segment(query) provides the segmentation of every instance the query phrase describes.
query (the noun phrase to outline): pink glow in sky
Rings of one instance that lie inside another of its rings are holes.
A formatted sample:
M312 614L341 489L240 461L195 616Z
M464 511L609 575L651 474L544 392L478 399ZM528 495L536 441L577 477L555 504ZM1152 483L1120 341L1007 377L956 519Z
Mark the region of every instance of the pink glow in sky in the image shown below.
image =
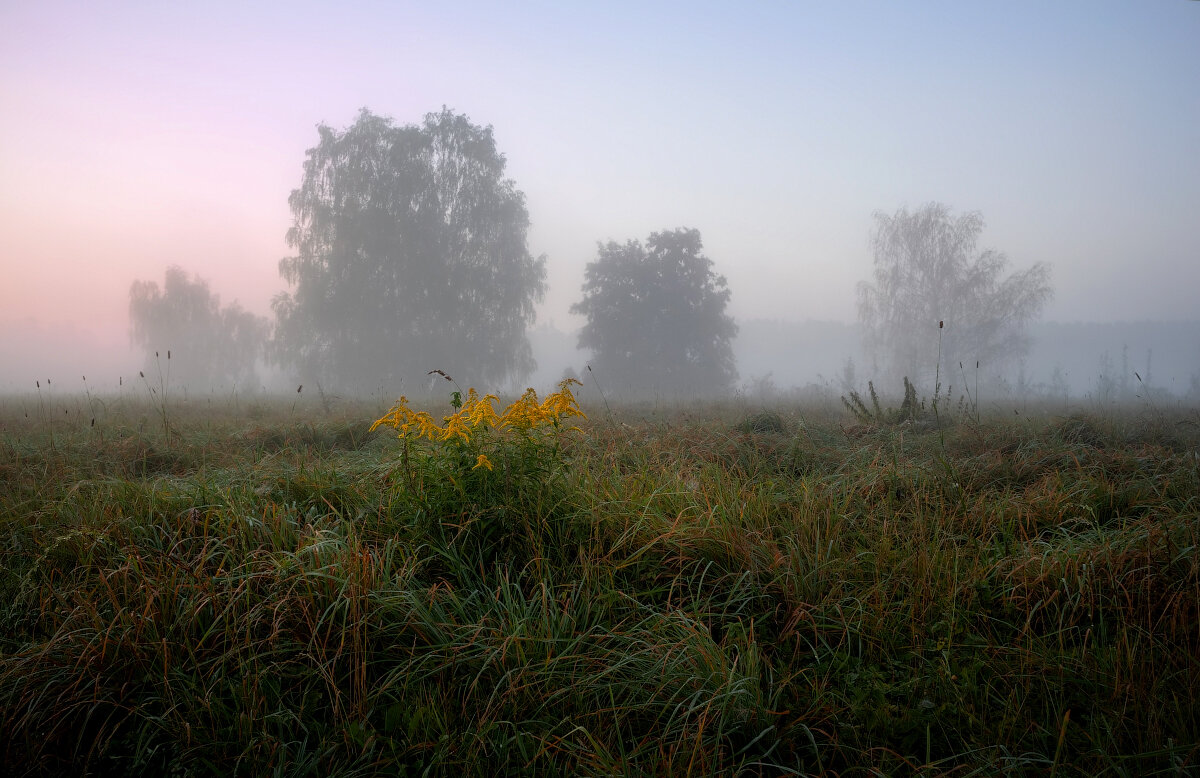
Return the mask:
M264 315L283 285L277 270L290 220L287 200L319 121L344 128L363 106L407 124L445 105L491 126L533 218L529 249L548 256L550 290L539 317L567 330L579 324L569 313L598 240L641 238L655 230L694 225L733 291L734 317L853 320L855 283L869 274L871 213L936 200L985 214L984 244L1006 252L1015 266L1052 263L1057 296L1045 315L1052 320L1196 319L1200 311L1200 2L1079 2L852 2L831 4L457 3L3 3L0 15L0 387L47 371L52 348L82 370L114 369L105 360L126 359L128 290L135 279L160 281L171 263L203 276L220 296Z

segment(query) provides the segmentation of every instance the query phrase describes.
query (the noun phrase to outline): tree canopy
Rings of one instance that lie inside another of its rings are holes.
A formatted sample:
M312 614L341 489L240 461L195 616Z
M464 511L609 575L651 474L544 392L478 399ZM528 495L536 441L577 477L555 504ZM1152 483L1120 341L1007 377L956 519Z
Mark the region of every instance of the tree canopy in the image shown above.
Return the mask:
M943 203L929 203L914 211L900 209L894 214L875 213L873 281L859 284L859 316L868 349L892 377L932 378L939 363L939 327L945 322L940 337L941 375L958 374L958 364L997 369L1006 361L1024 354L1031 343L1026 329L1052 295L1048 267L1040 262L1025 270L1006 275L1007 256L994 250L977 251L976 247L985 222L979 212L970 212L955 217Z
M295 370L298 378L352 390L387 386L397 391L403 380L421 381L429 370L441 369L472 383L521 379L535 367L525 331L544 292L545 259L531 257L526 242L529 219L523 195L504 174L505 158L496 148L491 127L480 127L448 109L427 115L422 125L400 125L363 109L353 125L340 133L321 124L318 144L307 152L302 183L288 199L295 221L286 238L295 255L280 261L280 274L293 289L275 298L277 359Z
M222 308L219 297L212 293L207 282L197 276L191 277L179 266L171 266L166 271L163 288L153 281L135 281L130 288L130 339L145 351L145 371L167 370L164 360L170 355L171 381L198 389L227 387L258 388L257 364L262 357L270 328L268 321L245 310L236 302Z
M571 310L588 318L579 335L579 346L595 353L593 363L607 385L622 393L710 394L728 391L737 377L731 343L738 327L724 311L731 295L725 277L714 274L712 261L703 254L700 232L694 228L652 233L644 245L636 240L598 244L598 258L587 265L582 299Z

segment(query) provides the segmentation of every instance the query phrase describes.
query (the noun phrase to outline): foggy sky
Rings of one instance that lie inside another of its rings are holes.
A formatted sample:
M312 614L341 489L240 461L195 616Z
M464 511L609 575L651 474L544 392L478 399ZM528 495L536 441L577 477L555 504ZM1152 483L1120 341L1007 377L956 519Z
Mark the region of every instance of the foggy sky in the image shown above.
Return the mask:
M548 292L538 320L571 331L581 323L569 313L598 240L626 240L681 226L695 227L734 294L728 312L736 318L854 320L855 284L869 275L871 214L935 200L985 214L981 247L1005 251L1015 267L1049 262L1056 294L1043 318L1056 321L1197 319L1200 282L1200 44L1200 2L1122 2L889 3L775 4L759 7L689 3L520 4L318 3L94 4L6 3L0 7L0 353L0 384L24 381L36 369L18 360L44 338L88 370L87 359L126 348L129 283L161 279L170 263L202 276L222 298L264 315L283 285L277 271L291 217L286 205L319 122L345 128L361 106L410 124L445 105L494 130L510 176L528 197L531 253L548 255Z

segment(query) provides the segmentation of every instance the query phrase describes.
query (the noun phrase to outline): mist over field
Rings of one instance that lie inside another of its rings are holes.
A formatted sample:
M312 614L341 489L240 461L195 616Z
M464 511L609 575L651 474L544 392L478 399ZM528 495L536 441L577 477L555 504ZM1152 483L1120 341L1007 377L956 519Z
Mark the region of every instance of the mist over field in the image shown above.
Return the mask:
M0 2L0 775L806 776L1200 775L1200 59L1200 3L1195 0L855 0L851 2L207 2Z
M304 382L347 396L420 395L438 387L425 374L439 367L484 390L548 389L567 374L615 398L744 396L762 400L838 396L872 382L892 396L908 375L922 395L981 384L991 402L1136 403L1149 396L1194 404L1200 394L1200 260L1193 226L1200 199L1198 52L1200 9L1194 2L1112 3L945 5L669 10L620 5L504 11L473 3L454 9L348 6L338 15L216 4L199 11L123 5L109 11L10 5L0 12L0 110L23 118L0 129L0 393L146 391L144 373L184 397L293 391ZM921 293L890 285L907 247L957 246L929 262ZM370 157L404 161L394 179L353 182L349 170ZM367 202L367 211L331 215L330 203ZM351 279L349 256L376 266ZM438 202L439 227L415 204Z
M1064 410L1100 409L1118 404L1138 406L1149 396L1162 396L1194 407L1200 397L1200 321L1173 322L1037 322L1031 328L1033 343L1023 367L1027 387L1020 388L1022 365L1012 366L1000 378L980 368L990 395L984 400L1004 408L1037 398L1051 400ZM791 322L763 319L739 321L739 333L733 345L739 371L738 392L755 401L775 402L820 397L835 401L850 388L862 391L874 376L862 347L860 327L853 323L830 321ZM9 395L34 393L34 383L50 378L57 392L84 392L84 376L91 391L145 394L145 386L137 376L143 358L124 342L102 343L83 331L50 332L30 322L17 322L6 332L17 334L0 345L0 359L5 366L21 365L32 378L19 380L8 375L0 390ZM522 384L545 390L571 371L585 376L590 353L577 348L577 333L540 323L528 333L537 367ZM296 386L279 372L265 368L258 392L293 393ZM430 387L424 383L417 389L399 387L391 391L363 387L363 397L392 399L403 390L417 396ZM228 396L235 387L194 384L186 387L193 396ZM975 381L975 368L960 372L956 366L945 382L951 387ZM880 382L879 389L887 396L899 395L901 388ZM583 396L599 401L594 385L584 387ZM182 398L185 385L173 381L172 387ZM932 394L933 386L921 386L922 394Z

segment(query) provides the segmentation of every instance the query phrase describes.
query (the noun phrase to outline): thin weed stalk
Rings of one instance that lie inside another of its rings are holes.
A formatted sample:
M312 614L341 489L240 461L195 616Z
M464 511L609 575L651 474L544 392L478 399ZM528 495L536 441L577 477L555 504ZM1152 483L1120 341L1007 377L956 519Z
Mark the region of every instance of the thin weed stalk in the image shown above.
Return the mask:
M167 402L167 393L169 385L169 379L171 352L167 350L167 369L165 378L158 351L155 354L159 385L157 390L151 386L143 371L138 372L143 381L149 396L161 421L166 447L171 448L171 433Z
M605 406L609 422L612 423L613 419L613 413L603 390L590 364L587 365L587 370L593 381L600 395Z
M979 390L978 385L979 361L975 362L975 393L972 395L968 379L965 375L965 370L960 360L959 364L967 399L967 415L974 423L978 424L980 420L979 411Z
M52 396L48 399L43 396L40 380L35 381L38 394L38 408L39 422L50 441L51 451L56 450L53 422L49 415L52 410ZM51 380L47 377L47 395L50 392Z

